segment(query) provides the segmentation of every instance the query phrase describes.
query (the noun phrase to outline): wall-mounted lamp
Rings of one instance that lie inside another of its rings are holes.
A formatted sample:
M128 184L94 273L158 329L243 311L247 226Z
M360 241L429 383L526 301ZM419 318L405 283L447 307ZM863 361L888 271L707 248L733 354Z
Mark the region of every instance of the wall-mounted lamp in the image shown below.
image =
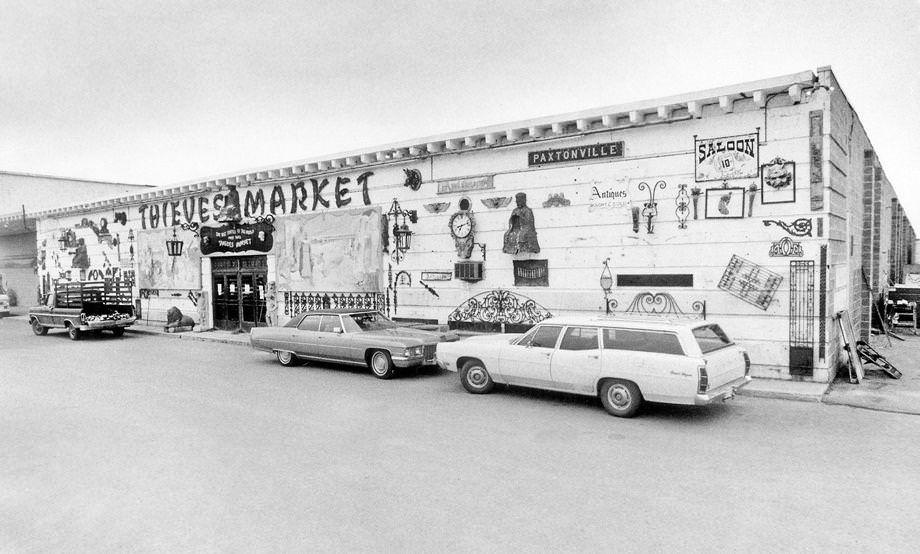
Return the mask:
M177 237L175 227L173 227L172 239L166 239L166 245L167 255L175 257L181 255L183 250L184 242Z
M407 217L411 223L417 223L417 210L403 210L395 197L392 204L386 215L393 218L393 233L395 244L393 255L394 260L398 265L404 257L406 252L411 248L411 242L412 232L406 222Z
M600 277L600 285L604 293L605 299L605 305L606 313L610 315L610 310L609 295L612 289L613 281L612 275L609 268L608 261L609 263L609 257L603 261L604 268Z

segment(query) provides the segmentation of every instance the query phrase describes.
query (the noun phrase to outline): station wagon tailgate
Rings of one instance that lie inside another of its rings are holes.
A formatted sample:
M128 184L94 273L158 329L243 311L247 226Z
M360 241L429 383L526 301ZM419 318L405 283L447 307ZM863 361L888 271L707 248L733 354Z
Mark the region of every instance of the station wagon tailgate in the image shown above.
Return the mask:
M749 370L749 362L745 350L732 342L717 324L709 324L693 328L693 335L706 362L706 371L708 379L708 390L712 391L729 384L739 385L744 383Z

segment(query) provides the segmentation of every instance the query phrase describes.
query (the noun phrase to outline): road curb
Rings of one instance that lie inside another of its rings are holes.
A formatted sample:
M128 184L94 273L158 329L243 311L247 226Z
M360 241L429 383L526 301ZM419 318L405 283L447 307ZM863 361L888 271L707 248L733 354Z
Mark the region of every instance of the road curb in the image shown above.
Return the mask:
M804 402L819 403L824 402L825 394L807 394L786 392L782 391L766 390L749 390L746 388L738 391L739 396L774 399L789 400Z
M125 332L131 333L165 337L168 338L189 340L203 342L213 342L238 346L249 347L250 345L248 340L244 341L225 337L207 336L203 336L205 332L192 334L188 333L168 333L161 331L149 329L134 328L128 327Z

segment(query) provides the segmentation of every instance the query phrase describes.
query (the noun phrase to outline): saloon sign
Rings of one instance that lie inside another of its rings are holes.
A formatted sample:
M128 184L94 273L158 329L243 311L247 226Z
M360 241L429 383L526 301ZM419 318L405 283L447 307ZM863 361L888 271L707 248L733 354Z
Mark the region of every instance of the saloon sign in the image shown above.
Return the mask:
M707 139L695 139L695 178L696 182L709 181L716 181L759 176L759 130L757 133Z

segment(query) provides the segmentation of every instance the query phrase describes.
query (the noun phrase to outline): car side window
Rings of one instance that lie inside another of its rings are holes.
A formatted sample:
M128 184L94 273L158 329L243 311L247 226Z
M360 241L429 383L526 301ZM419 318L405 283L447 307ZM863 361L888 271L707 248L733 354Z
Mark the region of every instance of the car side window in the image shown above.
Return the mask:
M342 319L343 330L348 333L356 333L362 331L361 327L359 326L351 316L343 316Z
M572 350L576 351L587 350L599 350L598 339L598 329L593 327L568 327L563 336L560 346L560 350Z
M298 327L299 330L310 331L317 331L319 328L321 316L317 315L308 315L303 319Z
M319 332L324 332L331 333L335 332L335 328L341 327L339 316L335 315L323 315L319 328Z
M529 346L537 348L555 348L556 342L562 328L561 326L544 325L537 328L530 337L530 340L519 343L524 346Z
M666 332L628 329L604 329L604 349L622 350L679 355L685 354L676 334Z

